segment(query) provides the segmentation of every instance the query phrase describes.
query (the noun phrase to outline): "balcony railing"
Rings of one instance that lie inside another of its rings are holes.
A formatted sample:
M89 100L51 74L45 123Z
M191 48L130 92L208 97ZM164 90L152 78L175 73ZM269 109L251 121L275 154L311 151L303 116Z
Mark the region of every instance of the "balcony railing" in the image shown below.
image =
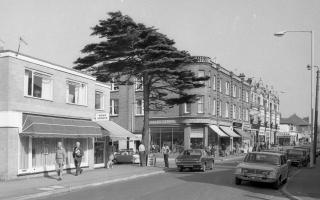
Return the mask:
M212 63L212 61L210 57L202 56L194 56L194 58L195 58L197 62L202 63Z

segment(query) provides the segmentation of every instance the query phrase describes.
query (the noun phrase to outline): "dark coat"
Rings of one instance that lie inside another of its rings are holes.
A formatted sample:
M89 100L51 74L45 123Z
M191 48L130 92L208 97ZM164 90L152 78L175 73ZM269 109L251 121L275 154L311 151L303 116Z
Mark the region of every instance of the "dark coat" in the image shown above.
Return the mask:
M73 158L78 161L81 161L82 159L82 155L83 157L84 153L82 149L83 148L78 147L80 148L74 147L73 152Z

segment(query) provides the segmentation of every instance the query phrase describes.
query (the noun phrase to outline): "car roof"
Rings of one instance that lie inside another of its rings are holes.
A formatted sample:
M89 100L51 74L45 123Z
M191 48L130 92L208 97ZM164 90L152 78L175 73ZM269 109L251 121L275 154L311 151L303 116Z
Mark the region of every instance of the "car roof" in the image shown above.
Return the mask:
M271 155L282 156L283 154L282 153L270 152L260 151L262 152L251 152L248 154L262 154Z

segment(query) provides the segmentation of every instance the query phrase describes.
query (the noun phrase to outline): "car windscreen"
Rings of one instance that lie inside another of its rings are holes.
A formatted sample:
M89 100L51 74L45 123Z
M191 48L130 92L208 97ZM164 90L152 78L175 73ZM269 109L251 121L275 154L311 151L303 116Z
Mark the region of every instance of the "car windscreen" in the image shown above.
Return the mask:
M289 149L288 152L288 154L295 155L299 155L303 156L304 155L304 151L292 149Z
M202 155L201 150L185 150L183 153L183 155L197 155L201 156Z
M245 158L244 162L255 163L264 163L273 165L277 165L280 164L280 157L276 155L264 154L257 154L249 153Z

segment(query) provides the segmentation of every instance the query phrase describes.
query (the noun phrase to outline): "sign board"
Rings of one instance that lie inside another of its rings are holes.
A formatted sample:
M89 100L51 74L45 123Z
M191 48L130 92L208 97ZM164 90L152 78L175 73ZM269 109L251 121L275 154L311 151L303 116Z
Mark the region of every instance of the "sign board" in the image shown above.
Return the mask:
M95 120L98 121L108 121L109 119L109 113L103 112L105 113L97 113L95 117Z
M156 158L154 154L148 154L147 161L147 166L155 166L156 162Z

